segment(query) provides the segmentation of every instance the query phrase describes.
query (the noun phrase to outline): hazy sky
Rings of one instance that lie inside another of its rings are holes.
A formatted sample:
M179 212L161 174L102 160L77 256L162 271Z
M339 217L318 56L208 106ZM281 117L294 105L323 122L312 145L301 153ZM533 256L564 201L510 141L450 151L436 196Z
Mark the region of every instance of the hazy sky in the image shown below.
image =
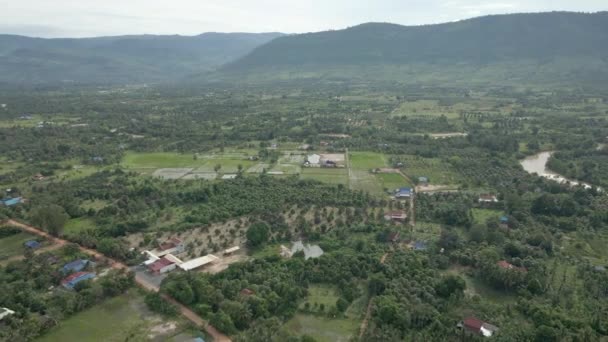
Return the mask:
M389 22L407 25L415 25L451 21L489 14L562 10L590 12L608 10L608 0L299 0L144 0L0 0L0 33L6 33L45 37L75 37L147 33L156 34L175 34L192 35L210 31L223 32L263 32L276 31L292 33L339 29L369 21Z

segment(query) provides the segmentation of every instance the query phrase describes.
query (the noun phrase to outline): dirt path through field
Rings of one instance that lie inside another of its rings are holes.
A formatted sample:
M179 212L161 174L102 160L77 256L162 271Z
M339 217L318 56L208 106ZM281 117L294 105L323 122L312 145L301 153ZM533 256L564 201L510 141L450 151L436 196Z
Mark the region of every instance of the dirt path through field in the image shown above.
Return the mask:
M220 332L201 317L185 306L166 294L161 294L165 299L177 306L181 314L196 325L204 329L213 339L213 341L224 342L231 342L230 338ZM32 226L28 225L13 220L9 220L5 223L19 228L28 232L45 238L55 243L58 248L69 243L68 241L52 236L46 232ZM129 267L125 264L114 259L105 256L97 251L79 245L79 249L83 252L92 256L100 260L107 260L112 268L117 269L123 269L129 271ZM149 291L158 292L160 289L156 286L148 282L141 277L135 276L136 283L141 287Z
M45 252L49 252L60 248L63 246L56 244L52 244L52 245L41 248L34 251L34 254L40 254ZM17 255L0 261L0 265L6 265L12 262L21 260L25 258L25 256L23 255Z

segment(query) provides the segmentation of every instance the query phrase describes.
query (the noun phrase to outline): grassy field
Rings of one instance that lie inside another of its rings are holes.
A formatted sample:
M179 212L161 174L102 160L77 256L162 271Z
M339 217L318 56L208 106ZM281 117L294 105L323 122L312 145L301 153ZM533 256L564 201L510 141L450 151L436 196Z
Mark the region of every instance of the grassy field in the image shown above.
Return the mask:
M401 187L409 187L413 185L408 181L400 174L376 174L375 176L379 181L383 189L394 190Z
M91 218L85 217L77 218L68 220L68 221L64 227L63 233L66 235L73 235L78 233L84 230L91 229L95 229L95 224Z
M216 165L221 166L219 173L236 173L240 164L244 171L258 163L247 160L247 153L241 152L200 154L195 157L194 154L184 154L164 152L144 153L128 152L123 159L122 166L128 168L143 171L148 171L150 174L152 170L162 168L193 168L195 172L213 172Z
M457 171L453 169L450 165L438 159L428 158L423 158L415 156L402 156L401 158L405 163L404 173L410 177L415 178L423 176L429 179L430 184L452 185L460 182L461 178Z
M369 169L387 167L386 159L383 154L371 152L350 152L350 165L352 169L357 170L362 170L369 171Z
M22 254L24 250L24 244L25 242L34 238L34 236L23 232L11 236L0 239L0 260L3 259Z
M319 342L347 342L354 336L355 336L359 328L359 321L350 319L330 319L326 317L300 314L296 314L291 320L286 323L287 328L297 334L305 334L310 336Z
M317 180L323 182L335 184L348 184L348 174L346 169L317 168L303 168L300 177L303 179L312 179Z
M154 339L166 340L182 331L167 332L167 336L154 336L159 334L154 327L167 322L156 315L147 311L143 299L135 290L124 295L118 296L77 314L61 322L59 326L53 329L47 334L37 339L36 341L43 342L76 341L80 342L113 341L146 341Z
M307 301L311 306L315 304L323 304L327 308L335 306L338 298L337 292L335 288L331 286L319 285L311 285L308 289L308 295L305 301L300 304L300 308L303 308Z
M475 223L485 224L488 219L493 218L498 218L504 214L501 211L497 210L487 209L473 208L472 211L473 218Z

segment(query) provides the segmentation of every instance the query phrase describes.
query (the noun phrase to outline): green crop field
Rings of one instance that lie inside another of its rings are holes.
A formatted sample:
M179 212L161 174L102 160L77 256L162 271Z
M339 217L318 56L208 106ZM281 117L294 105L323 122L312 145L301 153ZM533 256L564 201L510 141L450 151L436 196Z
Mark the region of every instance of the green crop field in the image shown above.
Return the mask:
M375 176L379 181L383 188L390 191L402 187L408 187L412 185L409 181L404 178L401 174L376 174Z
M471 211L472 211L473 218L476 223L485 224L487 220L491 218L496 218L498 221L498 218L504 214L501 211L488 209L473 208Z
M361 170L369 170L375 168L382 168L387 166L386 158L383 154L379 153L369 152L350 152L350 167L354 169Z
M423 158L415 156L400 156L400 160L404 162L405 166L403 170L405 174L412 178L423 177L428 177L430 184L452 185L457 184L461 181L461 177L457 171L449 164L439 159L431 158Z
M323 182L335 184L348 184L348 174L346 169L315 168L303 168L300 177L303 179L312 179L317 180Z
M82 217L80 218L76 218L68 220L63 230L63 234L68 235L74 235L82 231L89 229L95 229L95 224L93 220L87 217Z

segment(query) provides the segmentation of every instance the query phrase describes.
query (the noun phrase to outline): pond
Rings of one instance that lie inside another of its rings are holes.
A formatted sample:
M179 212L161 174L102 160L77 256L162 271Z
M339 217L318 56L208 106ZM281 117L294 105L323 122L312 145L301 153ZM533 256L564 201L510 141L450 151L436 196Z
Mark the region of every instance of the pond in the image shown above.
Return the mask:
M305 259L313 258L317 258L321 256L324 252L321 248L321 246L308 244L304 245L302 241L297 241L293 243L291 251L292 255L297 252L302 251L303 251L305 255Z
M586 188L590 188L593 187L589 184L569 179L563 176L548 169L546 165L549 159L554 152L555 151L546 151L528 157L524 159L520 162L525 171L531 174L536 174L543 177L556 181L560 183L569 183L574 186L581 184Z

